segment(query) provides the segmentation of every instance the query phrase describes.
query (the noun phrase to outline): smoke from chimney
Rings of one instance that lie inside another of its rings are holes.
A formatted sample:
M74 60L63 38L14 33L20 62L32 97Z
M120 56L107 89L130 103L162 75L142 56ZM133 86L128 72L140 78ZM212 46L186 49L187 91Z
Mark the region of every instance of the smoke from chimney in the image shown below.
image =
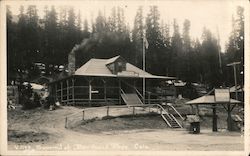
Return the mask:
M74 74L77 65L79 65L79 61L81 63L83 63L83 60L88 59L87 56L91 57L92 55L92 58L94 54L89 54L92 52L91 49L99 45L102 45L105 39L106 38L110 39L110 42L112 38L112 42L113 40L114 44L119 43L119 40L120 36L113 32L107 32L103 33L95 33L89 38L84 39L80 44L76 44L71 51L68 56L68 70L70 75ZM86 53L87 55L83 55L83 53ZM80 51L81 55L78 55ZM79 59L83 59L81 60L80 61ZM82 57L84 56L84 58Z

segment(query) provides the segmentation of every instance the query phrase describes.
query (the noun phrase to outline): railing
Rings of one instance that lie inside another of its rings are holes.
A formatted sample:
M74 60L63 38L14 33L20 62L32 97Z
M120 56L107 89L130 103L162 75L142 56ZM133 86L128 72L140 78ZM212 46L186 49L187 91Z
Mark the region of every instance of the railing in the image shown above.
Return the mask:
M170 114L170 115L172 118L172 120L173 118L175 122L182 128L183 128L183 125L179 123L179 121L172 115L174 114Z
M184 119L180 113L175 109L176 108L171 105L172 104L167 104L167 106L171 107L179 117L183 120L184 120Z
M151 109L138 109L138 108L143 106L139 105L134 105L129 107L125 105L121 105L123 106L110 106L96 107L86 108L81 111L75 113L71 115L66 116L65 119L65 128L69 128L74 127L74 126L79 124L83 121L85 121L97 118L102 119L103 117L110 116L114 116L129 115L142 114L146 114L152 112L157 112ZM145 107L147 107L146 105Z
M140 96L140 98L144 100L144 98L141 94L136 87L133 87L138 95Z
M164 114L171 118L170 115L161 105L157 104L150 104L145 105L133 105L129 106L129 107L125 105L115 106L110 106L96 107L86 108L81 111L78 112L71 115L66 116L65 119L65 128L70 128L75 126L83 121L85 121L97 118L102 119L103 117L110 116L115 116L113 117L124 115L125 115L146 114L152 112L161 114L161 116ZM170 128L171 127L172 127L168 120L166 122ZM180 125L178 121L173 117L177 122Z

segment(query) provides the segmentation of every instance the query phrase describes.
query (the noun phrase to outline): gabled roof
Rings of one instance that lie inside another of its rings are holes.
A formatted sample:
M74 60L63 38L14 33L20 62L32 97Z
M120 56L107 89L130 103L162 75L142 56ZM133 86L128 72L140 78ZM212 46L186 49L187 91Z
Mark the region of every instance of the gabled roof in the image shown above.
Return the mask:
M237 92L243 92L244 90L245 89L240 87L242 86L238 85L237 88ZM230 93L235 92L236 92L236 87L234 86L230 88Z
M107 65L114 62L119 58L120 58L120 55L116 56L107 60L106 62L106 66Z
M187 102L186 104L220 104L222 103L217 103L215 100L215 99L214 95L206 95L204 96L203 96L193 100ZM242 102L234 99L230 99L230 103L232 103L237 104Z
M106 66L107 59L90 59L89 61L82 66L76 70L74 75L78 75L91 76L111 76L112 78L113 74L111 72Z
M129 63L126 63L126 71L121 72L116 75L111 72L107 67L106 65L107 65L117 60L120 56L117 56L110 59L91 59L86 63L78 69L75 71L74 75L87 76L95 76L114 77L130 77L147 78L166 79L175 79L174 77L156 76L144 71L137 67Z

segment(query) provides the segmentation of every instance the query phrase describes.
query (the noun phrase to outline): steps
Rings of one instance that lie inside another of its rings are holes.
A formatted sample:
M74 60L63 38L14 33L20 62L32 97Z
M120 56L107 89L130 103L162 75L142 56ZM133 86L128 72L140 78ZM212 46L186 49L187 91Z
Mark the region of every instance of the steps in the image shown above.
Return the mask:
M174 128L183 128L182 126L173 115L169 113L160 105L158 105L157 112L159 111L161 112L160 114L163 119L167 124L169 127ZM139 97L137 93L132 93L128 91L125 93L123 89L121 89L121 96L124 101L125 102L127 106L138 105L144 105L140 98ZM182 117L172 105L171 106L169 104L169 108L170 107L181 117L182 121L183 119Z
M172 128L182 128L181 124L179 124L176 118L171 114L166 113L162 113L161 115L165 122Z

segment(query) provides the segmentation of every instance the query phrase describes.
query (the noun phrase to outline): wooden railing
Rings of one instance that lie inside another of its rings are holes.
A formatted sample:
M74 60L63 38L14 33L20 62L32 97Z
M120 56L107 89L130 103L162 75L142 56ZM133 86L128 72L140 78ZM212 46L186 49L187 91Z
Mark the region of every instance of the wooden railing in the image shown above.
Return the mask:
M174 116L170 117L170 115L161 105L157 104L148 104L146 105L130 105L129 107L125 105L113 106L94 107L88 108L83 109L83 110L67 116L65 118L65 128L69 128L81 123L82 121L89 120L96 118L102 118L106 116L114 116L129 115L142 114L146 114L152 112L158 113L162 115L163 113L169 117L170 118L174 118L174 120L176 120L179 125L181 125ZM169 127L172 127L168 120L166 122ZM136 110L136 108L145 108L141 110L139 109ZM111 109L116 110L112 113L111 111L113 110ZM155 108L156 108L156 110L152 109ZM132 107L132 112L131 110Z
M168 104L166 105L173 109L178 116L183 120L184 120L184 119L180 113L175 109L176 108L171 105L173 104Z

